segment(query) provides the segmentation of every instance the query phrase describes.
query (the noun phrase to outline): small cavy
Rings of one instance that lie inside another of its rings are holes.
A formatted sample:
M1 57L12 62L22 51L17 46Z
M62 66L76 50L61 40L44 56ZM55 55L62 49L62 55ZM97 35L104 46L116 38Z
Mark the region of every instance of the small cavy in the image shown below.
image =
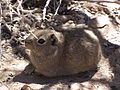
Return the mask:
M30 64L32 64L36 71L41 74L45 76L50 77L66 75L70 75L75 74L97 68L98 63L101 57L101 49L100 45L99 40L95 34L90 30L86 28L73 28L70 30L60 30L60 31L48 29L40 30L35 30L30 36L29 35L25 41L25 45L27 49L29 49Z

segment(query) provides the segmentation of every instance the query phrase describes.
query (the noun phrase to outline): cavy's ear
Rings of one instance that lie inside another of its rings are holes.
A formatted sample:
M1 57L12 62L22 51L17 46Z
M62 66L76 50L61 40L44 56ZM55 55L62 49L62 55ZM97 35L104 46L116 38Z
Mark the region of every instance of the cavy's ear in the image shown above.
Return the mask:
M25 42L25 44L32 44L32 40L30 39L26 39Z
M56 36L53 34L51 34L50 37L51 45L55 46L58 41Z
M33 41L30 39L26 39L25 42L25 46L27 49L31 49L31 48Z

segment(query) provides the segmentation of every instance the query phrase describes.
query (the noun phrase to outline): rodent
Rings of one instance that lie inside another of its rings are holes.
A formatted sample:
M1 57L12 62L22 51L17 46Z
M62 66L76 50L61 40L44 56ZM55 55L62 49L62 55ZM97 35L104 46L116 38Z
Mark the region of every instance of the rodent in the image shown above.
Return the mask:
M26 38L25 43L26 48L30 50L30 55L29 53L30 59L30 61L35 68L37 72L44 75L45 76L50 77L66 75L70 75L75 74L97 68L97 64L99 63L101 55L101 49L98 37L90 30L86 28L73 28L70 30L60 30L60 31L48 29L35 30L33 33L34 35L31 34L31 35Z

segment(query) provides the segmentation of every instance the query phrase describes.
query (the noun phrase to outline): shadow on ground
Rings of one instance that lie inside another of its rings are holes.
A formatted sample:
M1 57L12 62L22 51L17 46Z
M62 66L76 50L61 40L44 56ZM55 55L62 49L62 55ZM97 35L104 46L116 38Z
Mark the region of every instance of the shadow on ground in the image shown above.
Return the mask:
M49 84L64 83L68 83L72 82L70 83L75 82L82 82L90 80L93 75L95 74L96 70L94 70L86 72L73 75L64 76L54 77L46 77L42 75L37 75L37 73L35 73L31 75L27 75L23 72L18 75L14 77L13 81L17 82L28 83L44 84Z

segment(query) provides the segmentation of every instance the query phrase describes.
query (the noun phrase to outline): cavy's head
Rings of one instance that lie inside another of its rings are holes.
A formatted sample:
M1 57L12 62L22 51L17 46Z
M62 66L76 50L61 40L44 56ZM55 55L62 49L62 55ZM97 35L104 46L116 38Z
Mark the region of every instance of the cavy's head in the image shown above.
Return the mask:
M50 29L46 30L48 29L44 30L37 30L34 32L28 37L27 38L25 41L25 45L27 49L28 49L32 52L38 55L45 56L54 55L58 54L59 51L61 51L64 44L64 38L63 34L54 30L48 30Z

